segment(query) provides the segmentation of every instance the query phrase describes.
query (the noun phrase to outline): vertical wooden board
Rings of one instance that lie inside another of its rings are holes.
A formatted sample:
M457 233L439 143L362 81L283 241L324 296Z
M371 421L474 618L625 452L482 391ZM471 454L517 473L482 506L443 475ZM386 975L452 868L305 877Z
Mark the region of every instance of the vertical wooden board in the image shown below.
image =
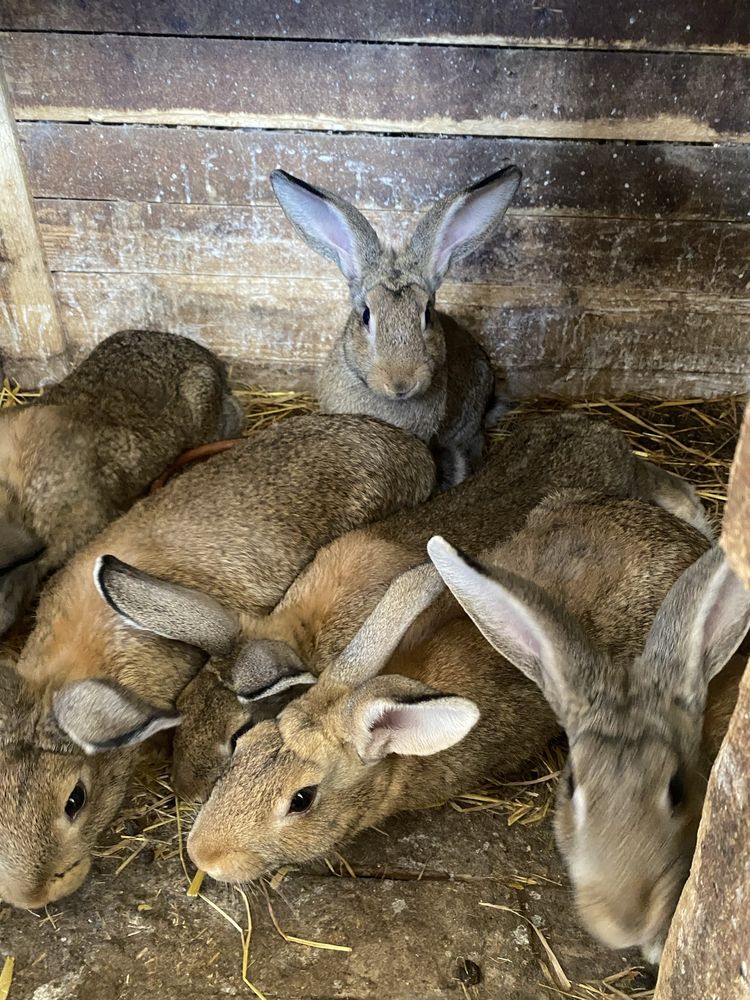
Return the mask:
M49 359L49 374L54 376L59 370L65 345L49 274L44 258L30 194L27 187L7 92L0 67L0 346L10 362L9 371L22 378L28 365L41 358Z
M408 40L470 44L480 39L483 44L499 44L693 50L739 51L750 47L750 24L744 3L733 0L682 0L678 3L637 3L632 0L615 0L609 3L557 0L553 5L522 0L424 0L418 4L387 0L372 0L366 3L332 3L328 0L276 0L269 2L238 0L113 0L89 3L78 0L0 0L0 27L21 30L102 32L239 37L320 38L339 40Z
M422 210L431 202L513 162L523 170L524 179L512 207L606 216L722 219L748 221L747 180L750 173L750 145L637 144L442 136L408 136L224 130L131 125L105 125L22 121L18 129L33 191L36 197L192 204L276 204L267 175L278 166L354 201L361 209Z
M7 59L9 80L17 118L308 129L343 131L398 132L681 141L750 141L750 79L744 57L725 56L441 46L234 40L78 34L3 33L0 43Z

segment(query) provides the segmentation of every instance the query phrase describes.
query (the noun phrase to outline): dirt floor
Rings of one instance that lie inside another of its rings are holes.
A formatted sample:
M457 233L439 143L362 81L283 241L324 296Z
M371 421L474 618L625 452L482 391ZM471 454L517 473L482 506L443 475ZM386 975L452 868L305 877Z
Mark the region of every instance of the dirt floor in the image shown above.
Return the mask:
M596 946L577 924L553 841L550 817L530 825L508 825L508 806L465 812L450 806L393 818L381 832L369 831L347 848L345 858L333 858L330 865L287 874L278 887L251 890L248 897L254 926L249 949L248 979L266 1000L467 1000L526 1000L563 995L589 998L613 995L600 982L639 963L637 953L614 954ZM167 795L153 808L121 824L109 839L117 850L99 859L92 877L78 894L49 908L46 915L0 908L0 953L17 959L9 1000L161 1000L180 997L202 1000L259 995L242 981L243 939L247 926L246 904L238 892L206 881L197 899L186 896L187 880L177 855L176 816ZM652 986L647 975L633 973L613 981L627 996ZM334 951L283 940L271 919L269 903L280 929L288 935L352 950ZM533 927L538 927L571 984L568 989ZM549 797L547 784L523 792L526 802ZM164 823L145 835L140 831L155 823ZM218 913L203 896L226 911ZM598 983L589 990L574 984Z

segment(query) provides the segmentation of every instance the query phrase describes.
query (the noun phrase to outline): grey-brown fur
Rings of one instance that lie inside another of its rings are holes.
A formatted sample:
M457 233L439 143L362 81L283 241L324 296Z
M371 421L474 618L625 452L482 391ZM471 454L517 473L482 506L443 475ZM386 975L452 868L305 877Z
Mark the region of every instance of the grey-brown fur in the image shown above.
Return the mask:
M710 681L727 663L746 632L750 618L750 595L728 568L719 548L707 548L704 536L655 507L606 500L578 501L562 497L542 505L513 543L484 557L485 568L470 565L441 541L431 541L431 555L446 582L493 646L541 689L567 733L571 746L569 762L558 789L555 826L558 844L569 871L581 920L593 934L611 947L641 946L649 960L657 960L691 861L708 769L736 695L737 674L713 689L706 722L719 731L705 731L704 720ZM577 573L577 554L566 542L566 522L575 503L586 516L587 556ZM524 543L533 524L538 525L536 544L548 546L542 559ZM609 625L618 619L628 628L616 641Z
M178 454L193 446L238 434L242 425L242 413L228 386L224 365L210 352L191 340L170 334L147 331L122 331L104 340L66 379L46 390L37 402L0 413L0 635L10 626L46 575L60 566L108 523L125 511Z
M39 906L72 892L87 874L91 847L119 808L139 740L160 727L176 724L175 698L206 660L205 652L184 643L171 641L123 622L112 606L127 599L130 588L147 574L156 574L163 584L198 589L204 609L207 595L227 605L226 623L241 612L258 613L273 606L319 546L345 530L427 498L434 488L434 464L424 443L400 430L365 417L308 415L260 431L247 441L176 478L158 493L141 501L102 533L51 580L40 600L35 627L15 667L8 664L0 675L0 896L17 905ZM88 803L73 824L63 816L66 797L80 778L87 785ZM111 555L139 569L124 590L111 584L118 565L104 556Z
M361 629L323 672L317 684L288 705L275 720L262 723L240 737L232 760L195 823L187 844L194 862L219 879L240 880L259 877L277 866L319 858L366 826L377 825L397 810L429 806L474 788L493 774L512 774L540 749L555 730L549 711L520 674L514 680L512 664L485 642L447 594L422 613L422 609L434 596L434 585L420 567L420 576L409 580L412 569L392 583ZM485 556L495 563L522 571L586 625L587 632L612 654L635 656L642 648L648 625L672 581L707 545L703 535L662 509L637 500L603 497L575 490L560 492L534 509L517 535ZM313 805L301 815L286 812L298 789L317 786ZM406 636L394 657L390 655L393 642L405 628ZM408 581L409 588L394 599L393 589ZM401 718L406 711L418 713L416 723ZM604 479L612 479L605 460L600 468ZM593 480L596 469L593 461L586 471Z
M453 262L473 251L495 232L520 182L520 170L509 167L468 188L445 197L423 216L408 246L398 251L383 247L371 226L356 208L335 194L314 188L282 171L275 171L271 179L278 201L299 234L314 250L339 265L349 285L352 313L320 371L317 390L323 411L371 414L415 433L436 449L442 486L458 484L480 464L484 448L483 424L494 397L494 375L486 354L467 330L434 309L435 294Z
M258 639L273 638L287 642L309 670L318 672L339 653L365 619L393 577L424 560L426 543L433 534L450 533L465 550L476 554L487 545L508 537L522 526L530 510L554 489L576 486L602 489L611 494L651 499L658 488L660 501L700 521L704 514L696 498L692 509L685 512L683 484L635 459L624 437L608 424L573 415L526 419L492 449L484 468L462 485L433 497L429 502L343 536L321 551L306 573L297 579L270 617L245 616L233 654L215 664L229 687L237 654ZM230 711L228 694L222 694L223 713L209 714L201 708L205 691L194 682L182 694L179 705L185 720L175 736L174 777L181 795L205 799L231 752L230 739L242 714L238 704ZM245 708L245 721L255 718L262 701Z

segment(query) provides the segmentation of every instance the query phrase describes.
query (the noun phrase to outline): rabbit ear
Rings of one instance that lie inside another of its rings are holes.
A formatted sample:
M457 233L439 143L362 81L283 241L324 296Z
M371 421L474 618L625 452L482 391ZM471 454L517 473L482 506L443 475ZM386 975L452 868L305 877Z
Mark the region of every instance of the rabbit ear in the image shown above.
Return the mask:
M507 571L493 568L491 574L454 548L441 537L435 536L428 543L428 553L445 583L491 645L539 687L562 724L567 727L586 702L579 670L571 669L574 663L578 666L583 656L595 654L588 639L578 625L559 608L554 607L540 588L530 582Z
M65 734L88 754L92 754L143 742L160 730L177 726L181 720L179 713L159 708L141 699L132 692L114 682L90 679L67 684L56 693L53 700L53 713L56 723Z
M45 553L46 546L28 530L6 519L0 519L0 635L4 634L13 624L26 600L33 594L37 580L36 568L32 564Z
M445 198L426 213L420 221L410 244L410 252L416 259L430 289L434 292L443 280L452 263L473 251L492 234L501 221L520 184L522 173L516 166L510 166L491 175L474 185Z
M315 188L282 170L276 170L271 175L273 190L285 214L303 240L314 250L337 265L350 284L360 284L366 269L376 266L381 254L381 246L375 231L359 211L343 199L329 192Z
M480 719L479 709L470 699L439 693L418 682L395 675L388 675L366 682L350 698L346 708L347 738L351 740L361 760L366 763L373 763L392 753L408 756L428 756L449 748L462 740Z
M702 711L709 681L724 667L736 650L747 632L750 624L750 593L732 570L718 544L708 550L682 573L665 598L656 616L646 642L640 664L644 672L662 686L667 687L691 707Z
M353 686L370 677L377 675L393 654L411 625L444 589L442 581L431 564L425 563L404 572L392 582L375 608L345 649L328 670L338 681Z
M104 555L97 560L94 571L94 581L101 595L110 607L130 625L166 638L183 642L197 647L212 656L225 655L230 651L239 628L237 617L211 597L198 591L169 582L135 568L110 555Z
M286 642L274 640L251 640L245 644L239 653L232 670L233 686L238 698L244 702L268 698L296 685L310 685L315 683L317 678L307 670L305 665L292 648Z

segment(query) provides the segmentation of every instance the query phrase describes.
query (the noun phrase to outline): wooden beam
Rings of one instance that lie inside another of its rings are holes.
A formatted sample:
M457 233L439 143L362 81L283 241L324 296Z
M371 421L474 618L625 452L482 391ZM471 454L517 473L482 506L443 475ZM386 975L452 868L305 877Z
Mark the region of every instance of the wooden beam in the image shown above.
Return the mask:
M10 85L17 119L373 132L695 142L750 141L750 78L747 59L740 56L682 55L658 53L504 49L485 47L231 40L221 39L37 33L4 33L0 43L8 59Z
M458 45L529 46L712 52L750 52L750 25L745 4L736 0L682 0L678 3L586 2L563 0L547 3L524 0L424 0L418 4L389 0L369 0L365 3L332 3L328 0L276 0L272 3L243 0L165 0L84 3L80 0L0 0L0 27L14 30L104 32L159 35L415 42Z
M15 126L5 81L0 67L0 337L8 373L22 380L33 367L36 373L55 377L62 372L65 343L49 273L45 262L31 197L27 184L15 131Z
M523 170L524 178L512 208L630 218L727 220L749 222L747 184L750 173L750 145L616 144L594 142L442 136L388 136L359 134L216 130L207 128L178 129L157 126L57 123L21 122L18 128L31 186L35 197L90 200L223 205L277 205L267 176L278 166L354 201L363 210L423 210L429 203L513 162Z

